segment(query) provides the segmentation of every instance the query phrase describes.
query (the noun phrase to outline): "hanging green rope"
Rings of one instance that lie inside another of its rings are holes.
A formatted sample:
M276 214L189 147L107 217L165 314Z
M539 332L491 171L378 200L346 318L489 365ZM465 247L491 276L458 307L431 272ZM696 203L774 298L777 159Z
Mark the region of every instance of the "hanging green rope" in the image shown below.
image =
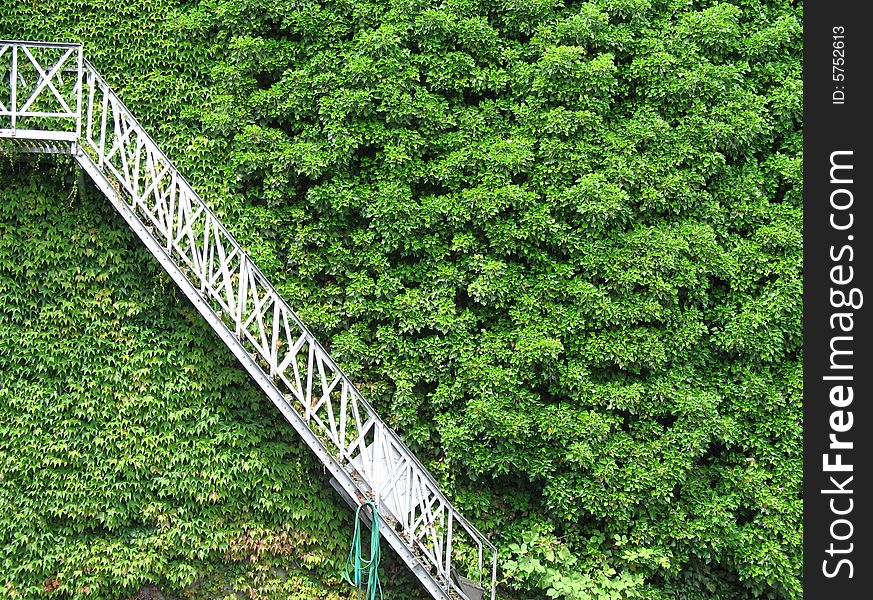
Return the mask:
M352 545L347 558L344 571L344 576L347 582L358 588L358 600L382 600L381 584L378 575L378 570L380 558L380 546L379 523L376 505L368 500L356 509L355 524ZM360 510L369 505L372 509L372 518L369 560L363 557L361 545L361 523ZM363 588L366 584L366 592ZM361 595L365 591L365 596Z

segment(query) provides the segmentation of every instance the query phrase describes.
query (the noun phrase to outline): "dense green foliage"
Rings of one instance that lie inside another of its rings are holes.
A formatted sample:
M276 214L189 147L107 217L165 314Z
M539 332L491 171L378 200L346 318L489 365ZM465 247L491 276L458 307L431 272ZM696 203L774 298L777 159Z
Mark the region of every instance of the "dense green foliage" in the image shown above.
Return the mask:
M11 166L5 161L4 172L18 181L0 191L0 290L0 407L0 530L3 595L14 598L44 597L44 589L66 597L127 597L148 581L179 590L206 575L200 597L211 598L224 587L259 590L260 597L341 598L324 592L324 584L337 584L351 521L343 507L323 491L326 479L282 418L250 383L214 335L97 191L79 197L70 163L56 169L48 164ZM291 572L285 580L273 573L276 564Z
M178 0L2 2L0 37L84 40L87 54L286 296L433 472L462 510L501 546L502 596L509 598L796 598L800 596L801 303L800 8L786 1L530 0ZM75 178L68 164L12 165L6 161L0 183L0 485L1 594L33 596L56 580L63 595L122 596L148 580L176 590L195 581L239 581L268 597L295 597L268 587L279 584L307 599L334 593L352 522L305 451L148 258L94 191L68 196ZM418 593L393 575L400 598ZM269 550L251 550L256 538Z

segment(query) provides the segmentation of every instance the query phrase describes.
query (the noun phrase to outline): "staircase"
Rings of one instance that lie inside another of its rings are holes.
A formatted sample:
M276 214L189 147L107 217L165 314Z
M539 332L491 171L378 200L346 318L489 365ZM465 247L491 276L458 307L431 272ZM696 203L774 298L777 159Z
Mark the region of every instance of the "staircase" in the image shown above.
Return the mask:
M371 499L377 504L381 533L434 599L479 600L486 594L496 599L497 549L453 507L428 471L397 435L383 421L303 323L93 67L83 57L82 45L0 40L0 152L59 153L73 156L230 350L332 475L331 484L352 507Z

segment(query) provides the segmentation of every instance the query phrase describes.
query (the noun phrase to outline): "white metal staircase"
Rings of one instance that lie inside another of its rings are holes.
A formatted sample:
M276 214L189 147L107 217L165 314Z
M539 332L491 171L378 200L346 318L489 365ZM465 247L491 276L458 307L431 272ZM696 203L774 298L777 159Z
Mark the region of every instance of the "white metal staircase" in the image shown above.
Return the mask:
M369 498L378 504L383 536L435 599L478 600L485 594L496 599L497 549L453 507L425 467L379 416L119 99L93 67L83 57L82 45L0 40L0 150L18 152L52 152L72 155L231 351L330 472L333 486L354 506Z

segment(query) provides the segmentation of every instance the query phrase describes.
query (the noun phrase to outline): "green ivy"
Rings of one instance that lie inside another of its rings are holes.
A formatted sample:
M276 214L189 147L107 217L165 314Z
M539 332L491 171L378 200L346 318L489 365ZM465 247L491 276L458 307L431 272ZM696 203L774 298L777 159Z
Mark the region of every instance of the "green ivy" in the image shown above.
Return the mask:
M83 40L89 57L349 373L440 481L448 495L501 549L501 598L799 598L801 565L801 7L787 1L562 0L235 0L58 2L17 4L0 14L4 37ZM196 584L213 598L227 581L268 597L325 597L348 593L336 580L352 521L313 460L94 190L75 179L66 162L5 163L0 210L0 362L1 542L7 595L35 595L58 580L58 593L122 597L149 581L177 590ZM387 586L404 599L419 594L397 566ZM247 561L245 536L279 546Z

